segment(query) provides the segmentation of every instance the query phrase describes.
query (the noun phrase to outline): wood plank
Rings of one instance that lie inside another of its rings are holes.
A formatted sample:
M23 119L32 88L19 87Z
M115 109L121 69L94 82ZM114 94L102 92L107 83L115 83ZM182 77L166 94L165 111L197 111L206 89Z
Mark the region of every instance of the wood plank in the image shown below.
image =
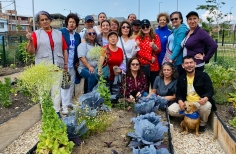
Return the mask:
M2 151L10 144L26 131L30 128L37 122L40 120L42 115L40 106L41 105L37 104L32 107L24 112L20 114L16 117L0 125L0 151Z

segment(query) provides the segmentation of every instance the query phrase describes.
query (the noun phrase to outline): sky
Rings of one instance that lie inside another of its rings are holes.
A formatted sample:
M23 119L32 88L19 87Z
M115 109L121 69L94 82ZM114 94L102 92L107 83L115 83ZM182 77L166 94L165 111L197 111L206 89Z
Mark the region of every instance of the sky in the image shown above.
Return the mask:
M55 13L60 13L66 16L70 11L78 13L82 18L89 14L93 14L97 15L101 12L105 12L108 17L123 17L127 18L130 13L135 13L138 19L139 5L139 1L140 1L140 19L148 19L151 21L156 21L157 16L159 12L164 12L171 13L177 10L178 5L178 11L182 12L184 19L184 23L186 20L185 16L188 12L193 11L197 11L200 17L204 20L208 14L208 12L201 10L196 10L196 6L206 4L206 0L14 0L16 1L16 9L19 15L26 15L33 16L32 1L34 1L34 9L35 14L40 11L44 10L52 14ZM227 3L219 9L224 13L229 13L231 10L232 14L231 17L226 17L225 20L231 18L232 23L236 23L236 0L216 0ZM2 6L3 10L14 9L14 4L12 4L12 0L4 0L8 2L2 2Z

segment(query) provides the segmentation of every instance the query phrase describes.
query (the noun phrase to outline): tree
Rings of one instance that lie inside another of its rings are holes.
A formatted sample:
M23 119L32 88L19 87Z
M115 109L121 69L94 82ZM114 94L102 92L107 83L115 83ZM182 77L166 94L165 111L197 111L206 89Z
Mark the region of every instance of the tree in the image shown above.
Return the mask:
M224 15L220 10L220 8L226 3L219 0L206 0L207 5L198 5L197 10L204 10L209 11L209 16L207 16L207 19L209 23L212 22L210 23L214 22L213 18L214 18L217 24L218 39L219 41L219 25L221 18L222 20L224 16L227 16L227 14Z

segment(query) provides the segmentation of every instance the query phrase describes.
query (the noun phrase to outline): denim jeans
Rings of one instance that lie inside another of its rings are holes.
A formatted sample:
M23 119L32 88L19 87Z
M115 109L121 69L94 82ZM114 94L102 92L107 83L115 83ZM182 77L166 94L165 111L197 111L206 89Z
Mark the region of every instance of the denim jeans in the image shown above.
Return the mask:
M83 78L87 79L88 83L87 87L88 85L88 92L91 92L94 87L95 87L97 83L97 78L96 80L95 74L90 73L88 69L89 68L86 68L82 69L82 70L80 74Z

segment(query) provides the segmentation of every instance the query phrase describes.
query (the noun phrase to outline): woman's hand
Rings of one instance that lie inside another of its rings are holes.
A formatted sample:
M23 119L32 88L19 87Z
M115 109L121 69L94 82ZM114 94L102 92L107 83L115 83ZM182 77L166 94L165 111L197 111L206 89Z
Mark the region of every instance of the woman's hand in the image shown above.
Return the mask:
M153 57L152 58L151 62L154 63L156 59L157 58Z
M140 44L140 43L137 39L135 47L136 46L137 48Z
M137 97L141 97L142 96L140 92L139 91L136 95Z
M203 60L204 56L204 54L199 53L195 55L194 58L197 59Z
M114 74L117 75L121 73L121 69L117 68L115 72L114 70Z
M68 65L66 64L64 64L64 72L67 72L68 70Z
M79 62L78 62L75 64L75 68L78 68L79 64Z
M90 73L93 74L94 72L94 68L91 66L88 68Z
M135 101L135 99L131 94L129 97L131 101Z
M101 76L102 74L102 70L100 69L98 69L98 75Z
M30 41L32 41L32 33L27 30L26 31L26 38Z
M153 38L152 42L149 43L149 45L152 49L154 45L154 40Z

